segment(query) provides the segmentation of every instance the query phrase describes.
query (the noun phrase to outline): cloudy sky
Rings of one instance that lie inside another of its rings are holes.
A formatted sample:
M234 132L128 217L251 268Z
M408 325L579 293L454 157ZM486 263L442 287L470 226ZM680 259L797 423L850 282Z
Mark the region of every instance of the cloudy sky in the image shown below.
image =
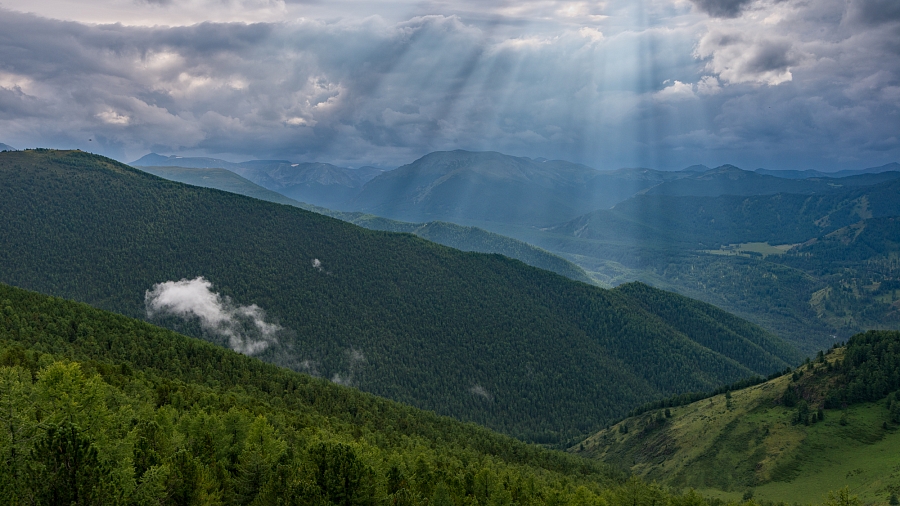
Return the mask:
M0 141L15 147L81 148L129 162L147 153L215 156L231 160L272 159L330 162L347 166L403 164L436 149L494 150L522 156L567 159L602 169L636 166L675 169L694 164L830 170L869 167L900 160L900 3L896 0L611 0L590 2L557 0L482 1L215 0L0 0Z

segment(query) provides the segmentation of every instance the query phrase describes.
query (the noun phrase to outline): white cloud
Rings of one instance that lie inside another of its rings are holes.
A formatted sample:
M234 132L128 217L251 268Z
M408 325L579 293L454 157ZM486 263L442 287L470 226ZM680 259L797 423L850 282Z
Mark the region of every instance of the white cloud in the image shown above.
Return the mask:
M276 341L276 336L282 329L279 325L267 322L264 311L256 305L244 306L236 305L228 298L212 291L213 284L201 276L191 280L169 281L156 284L145 295L145 304L148 317L164 314L172 315L185 319L197 318L204 329L215 334L226 337L231 348L240 353L252 355L262 352L270 345Z
M110 110L108 111L104 111L96 115L106 123L113 125L126 125L130 123L130 118L126 115L120 114L115 111Z
M698 94L703 95L713 95L722 91L719 81L715 76L703 76L700 81L696 85Z
M599 42L604 39L604 35L599 29L587 27L582 27L578 32L581 36L594 42Z
M493 397L487 389L478 384L477 384L469 389L469 392L475 395L483 398L489 401L493 400Z
M695 98L696 96L693 89L693 85L689 83L685 83L675 80L672 84L655 93L653 97L660 101L676 101Z

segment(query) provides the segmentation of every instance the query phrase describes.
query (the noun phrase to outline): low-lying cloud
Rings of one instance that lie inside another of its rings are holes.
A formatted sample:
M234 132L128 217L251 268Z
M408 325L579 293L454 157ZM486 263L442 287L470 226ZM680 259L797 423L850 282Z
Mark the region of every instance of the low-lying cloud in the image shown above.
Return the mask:
M346 351L348 367L347 372L343 373L338 372L334 373L331 379L333 383L349 386L356 386L357 382L357 373L359 368L366 363L366 358L362 352L354 348Z
M277 341L276 336L283 329L279 325L267 322L264 311L255 304L247 306L237 305L228 297L212 291L213 284L202 276L191 280L169 281L156 284L145 293L145 306L148 317L163 315L173 315L186 320L197 319L205 331L227 338L230 349L246 355L253 355L261 352Z
M489 401L493 400L493 396L491 395L489 391L479 384L476 384L470 388L469 392L475 395L483 398Z

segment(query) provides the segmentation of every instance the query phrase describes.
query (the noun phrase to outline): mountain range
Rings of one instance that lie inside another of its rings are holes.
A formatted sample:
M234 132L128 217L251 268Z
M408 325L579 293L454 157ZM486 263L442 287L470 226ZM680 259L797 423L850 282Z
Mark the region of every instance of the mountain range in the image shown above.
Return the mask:
M474 152L457 150L431 153L397 169L387 171L371 167L352 169L338 167L325 163L293 163L286 161L255 161L236 163L211 158L164 156L151 153L130 164L137 167L172 166L191 168L224 168L243 176L261 186L302 202L341 211L357 211L400 220L417 222L438 220L467 224L486 222L513 225L543 226L556 225L590 212L606 209L637 195L657 195L711 197L726 195L819 194L837 191L849 186L865 186L897 178L900 165L895 163L868 169L830 173L811 171L747 171L728 164L713 169L698 164L679 171L661 171L644 168L632 168L604 171L565 161L516 157L494 152Z
M844 177L865 174L871 174L892 171L900 171L900 163L894 162L880 166L858 170L843 170L832 172L825 172L813 170L781 170L757 169L756 172L763 174L771 175L783 178L796 179L803 179L817 177L839 178Z
M413 189L394 182L374 191L389 171L357 186L350 201L368 191L414 197L402 213L449 213L461 222L490 223L592 268L591 276L617 271L621 282L636 277L718 301L717 306L633 281L606 290L499 255L458 251L421 238L510 252L532 263L558 262L557 256L478 228L444 222L406 223L367 213L329 210L285 196L223 167L145 166L146 172L80 151L29 150L0 152L0 404L0 496L12 503L135 503L436 504L641 504L806 503L827 498L827 504L896 503L900 416L900 332L870 331L836 343L858 327L900 325L900 283L897 274L900 180L894 170L873 170L840 178L774 178L772 174L696 166L670 174L641 168L597 173L620 182L608 193L624 199L563 221L540 225L523 212L464 216L466 210L438 205L449 188L487 177L485 188L541 187L560 196L566 182L590 174L576 164L461 152L439 153L398 177L426 182L442 169L450 176ZM255 177L299 181L298 164L259 161ZM302 177L340 187L342 169L306 167ZM569 447L569 455L530 445L459 420L475 422L528 441ZM789 343L740 316L786 331ZM719 307L738 307L738 316Z
M129 164L138 167L178 167L204 169L227 169L265 188L302 202L337 210L343 210L345 203L358 193L364 184L384 171L374 167L362 167L358 169L344 168L325 163L294 163L282 160L261 160L235 163L213 158L195 157L163 156L151 153Z
M898 215L897 164L837 173L798 171L747 171L728 165L712 168L700 165L672 172L640 168L598 171L576 164L487 153L435 152L398 169L384 173L364 185L347 209L365 209L376 215L407 219L439 219L477 227L524 242L565 258L581 267L593 281L605 287L636 280L715 304L747 318L812 353L839 337L843 339L866 328L894 328L892 302L873 287L896 276L890 267L891 243L879 242L881 250L868 250L867 260L841 261L841 251L830 251L829 263L792 249L865 219ZM354 218L359 223L389 223L375 218ZM851 299L840 295L840 286L850 287ZM860 241L879 228L870 226ZM596 206L578 217L573 213ZM872 271L867 265L885 266ZM824 293L831 299L823 305Z
M589 431L638 404L668 394L706 389L753 374L767 374L799 361L797 350L768 332L710 306L647 287L637 291L606 290L534 268L502 256L460 252L405 234L372 231L298 208L168 181L101 157L75 151L31 150L0 155L0 211L8 224L0 232L0 282L82 301L129 316L148 318L163 325L291 367L413 405L482 424L533 441L558 442ZM162 291L177 288L194 295L183 303L165 305ZM199 297L204 306L189 305Z

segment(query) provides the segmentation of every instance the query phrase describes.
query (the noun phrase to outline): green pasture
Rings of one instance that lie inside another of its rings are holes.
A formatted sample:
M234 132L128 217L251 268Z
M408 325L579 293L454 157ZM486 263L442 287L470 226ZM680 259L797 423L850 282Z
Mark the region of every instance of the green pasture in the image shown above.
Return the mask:
M771 255L782 255L797 244L791 244L771 245L766 242L747 242L749 243L733 244L723 246L717 250L704 250L704 252L716 255L735 256L753 256L754 253L765 257Z

